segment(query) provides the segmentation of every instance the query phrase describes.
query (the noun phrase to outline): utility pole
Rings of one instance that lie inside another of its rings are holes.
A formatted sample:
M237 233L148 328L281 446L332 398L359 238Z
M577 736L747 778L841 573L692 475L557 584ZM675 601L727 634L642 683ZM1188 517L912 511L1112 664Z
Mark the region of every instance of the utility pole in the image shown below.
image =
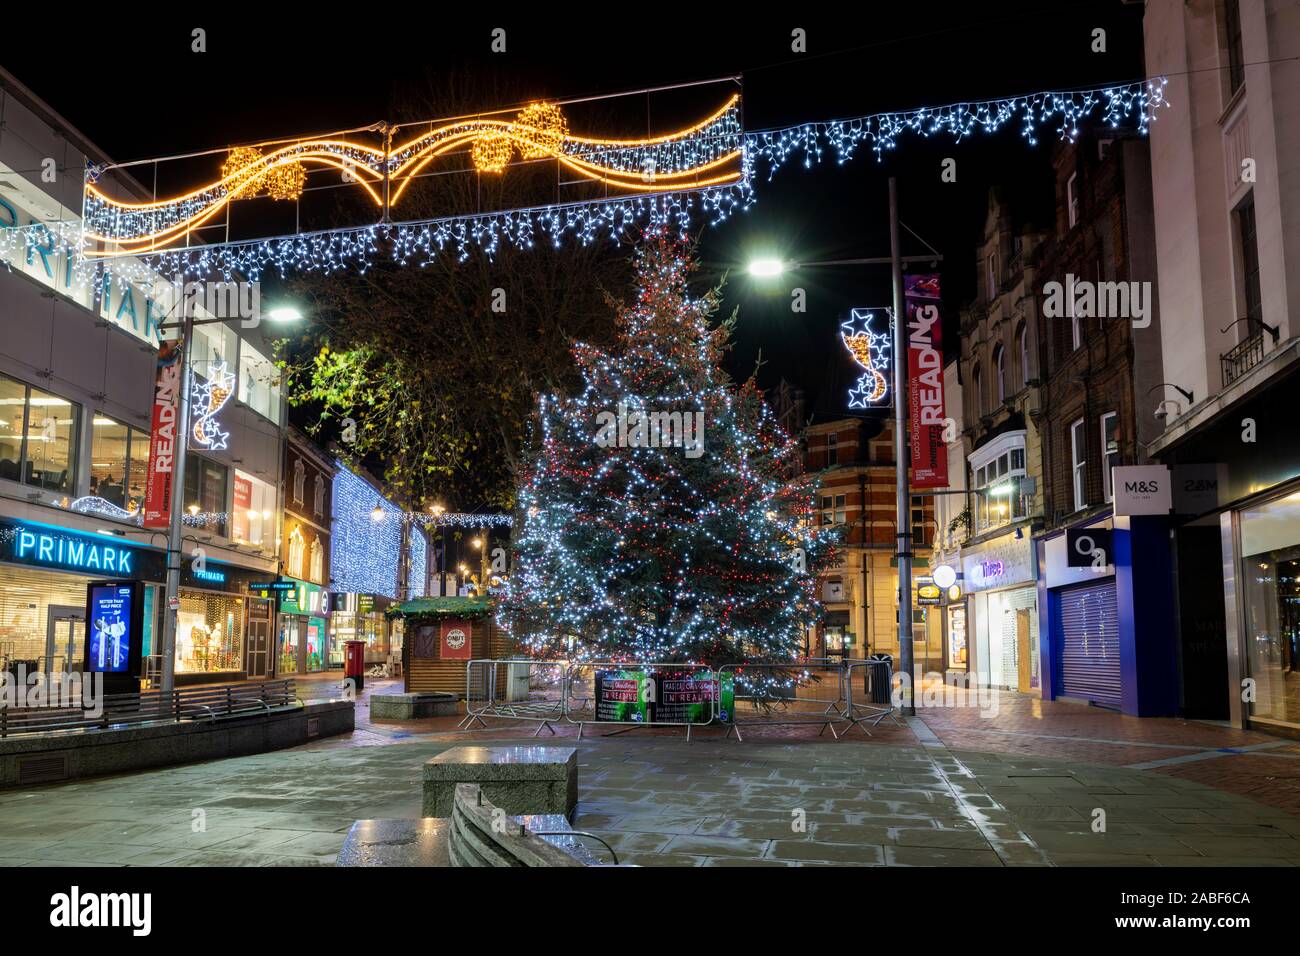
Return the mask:
M912 567L909 474L909 443L906 429L908 392L907 373L907 341L896 178L891 176L889 180L889 205L894 324L893 337L894 414L897 508L896 554L898 573L898 607L899 671L902 676L902 713L906 716L915 716L914 689L912 594Z
M191 302L182 289L181 299L182 321L181 367L178 423L173 448L173 469L170 504L160 688L162 700L169 709L174 686L175 655L179 608L179 587L182 559L182 544L186 456L189 438L189 414L191 381L190 358L194 324Z

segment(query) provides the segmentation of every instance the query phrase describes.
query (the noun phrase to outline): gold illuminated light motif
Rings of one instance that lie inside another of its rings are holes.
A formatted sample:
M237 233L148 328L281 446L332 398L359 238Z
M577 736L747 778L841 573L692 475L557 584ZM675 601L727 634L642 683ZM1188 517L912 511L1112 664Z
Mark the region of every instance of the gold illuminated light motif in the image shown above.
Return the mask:
M215 416L227 403L235 388L236 376L228 371L226 362L213 362L206 380L195 375L191 391L194 418L192 436L195 443L211 450L226 449L229 433L222 430Z
M881 402L887 396L888 386L886 375L890 368L892 348L890 323L888 313L853 308L850 318L840 325L841 340L864 373L849 392L849 409L866 409Z
M185 245L188 235L210 223L234 201L261 196L289 200L302 196L308 167L337 169L369 195L386 212L397 206L410 183L431 163L449 154L467 151L476 170L486 173L503 174L517 153L524 161L552 158L569 173L623 193L670 193L739 183L744 176L743 139L738 94L730 97L719 109L692 126L662 136L633 139L590 138L570 133L565 115L557 104L533 102L510 118L478 117L431 124L412 138L400 143L387 136L377 146L338 134L314 139L231 148L227 153L219 179L183 195L149 202L124 202L108 196L91 181L86 182L84 226L87 259L139 255Z

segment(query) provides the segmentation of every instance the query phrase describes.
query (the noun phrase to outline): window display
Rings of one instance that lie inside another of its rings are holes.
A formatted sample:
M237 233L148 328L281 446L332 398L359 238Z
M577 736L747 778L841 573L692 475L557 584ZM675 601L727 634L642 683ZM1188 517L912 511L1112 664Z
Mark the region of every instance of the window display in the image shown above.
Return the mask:
M92 459L90 473L90 494L102 498L127 511L136 512L143 502L150 441L149 433L122 424L104 415L96 414L93 420Z
M1242 571L1247 662L1255 699L1246 702L1251 717L1300 724L1300 491L1283 498L1241 512Z
M242 670L246 606L243 598L230 595L181 590L176 639L176 673L226 672Z

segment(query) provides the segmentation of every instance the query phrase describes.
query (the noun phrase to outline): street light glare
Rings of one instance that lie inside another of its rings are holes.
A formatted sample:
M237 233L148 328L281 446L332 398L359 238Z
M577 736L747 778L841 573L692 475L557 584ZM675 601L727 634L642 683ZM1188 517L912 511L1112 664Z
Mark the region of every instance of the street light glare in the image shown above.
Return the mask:
M268 319L275 322L284 323L296 322L302 319L302 314L297 308L290 306L282 306L270 310L267 314Z
M771 277L779 275L784 271L784 263L779 259L770 257L751 260L748 269L751 275L757 277Z

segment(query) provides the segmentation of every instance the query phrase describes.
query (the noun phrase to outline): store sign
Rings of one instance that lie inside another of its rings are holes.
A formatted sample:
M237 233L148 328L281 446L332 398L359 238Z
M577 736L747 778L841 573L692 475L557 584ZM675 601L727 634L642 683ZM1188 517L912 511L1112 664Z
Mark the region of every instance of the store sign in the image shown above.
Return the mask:
M225 585L227 581L227 576L225 572L221 570L212 568L206 568L202 570L197 569L191 566L190 575L194 581L199 582L216 585Z
M1027 535L1017 540L1012 533L995 539L973 553L962 555L963 583L967 592L974 592L1033 582L1037 575L1036 561L1033 552L1032 541Z
M3 261L3 265L24 275L62 297L84 308L109 324L156 348L159 344L159 326L163 323L167 309L147 285L125 281L108 269L94 275L75 269L79 251L49 225L49 221L62 220L66 223L73 219L55 200L29 184L24 177L0 163L0 230L26 229L25 255L19 254ZM130 271L141 275L142 267L138 260L129 258Z
M944 488L948 486L947 449L943 436L945 412L941 321L938 303L940 296L940 277L936 274L910 274L904 277L908 343L908 387L912 472L911 485L916 488Z
M1112 486L1114 493L1114 515L1167 515L1172 506L1171 484L1168 467L1164 465L1145 465L1141 466L1118 466L1112 469Z
M143 522L145 528L166 528L170 525L178 422L178 399L181 386L183 345L180 338L161 344L157 358L150 450L146 478L146 489Z
M472 653L472 624L469 620L461 619L450 619L440 622L440 657L444 660L470 660Z
M138 577L157 580L163 554L119 543L112 537L72 531L51 526L5 521L0 527L0 560L27 565L94 574L98 576L109 575L126 578Z
M943 597L943 589L936 584L933 578L917 578L917 605L939 605Z
M1110 528L1071 528L1066 531L1067 568L1092 567L1101 570L1113 565L1113 534Z

